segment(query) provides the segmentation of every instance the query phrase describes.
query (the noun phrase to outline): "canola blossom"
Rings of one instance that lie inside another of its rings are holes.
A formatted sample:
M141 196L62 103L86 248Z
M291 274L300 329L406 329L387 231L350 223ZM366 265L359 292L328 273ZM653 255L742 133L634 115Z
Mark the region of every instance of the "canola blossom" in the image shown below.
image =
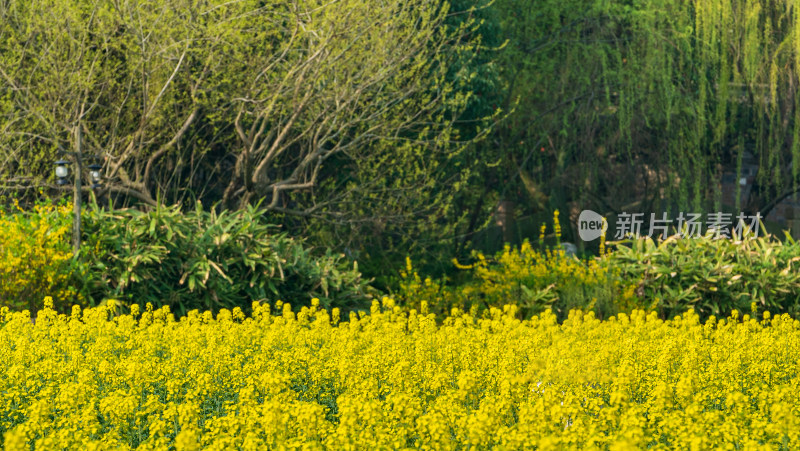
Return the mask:
M693 312L667 322L640 311L603 321L574 310L562 325L548 312L524 321L515 318L515 308L493 309L478 317L457 310L438 323L423 302L420 311L404 311L386 298L381 305L375 303L370 314L354 315L346 322L314 305L293 314L288 305L254 304L254 313L247 318L240 310L189 314L177 319L165 308L115 316L113 304L58 316L51 308L40 311L34 324L27 313L0 313L0 422L5 450L47 449L446 449L800 449L800 323L786 316L755 320L746 315L701 323Z

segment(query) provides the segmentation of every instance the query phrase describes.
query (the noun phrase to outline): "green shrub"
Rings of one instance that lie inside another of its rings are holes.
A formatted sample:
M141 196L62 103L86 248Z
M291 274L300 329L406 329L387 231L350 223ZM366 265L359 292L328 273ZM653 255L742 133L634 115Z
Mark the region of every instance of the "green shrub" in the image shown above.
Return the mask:
M657 244L649 238L632 239L609 243L613 251L605 253L605 239L601 239L601 256L585 260L567 256L560 250L537 251L527 241L518 248L507 247L491 259L474 251L474 263L467 265L456 264L466 275L465 280L455 285L444 279L436 280L417 274L408 260L394 295L401 304L414 307L425 301L427 308L436 313L449 313L449 309L477 310L514 303L523 317L550 309L560 318L572 308L591 310L602 317L639 308L657 311L662 318L670 318L693 308L703 319L713 315L726 318L734 310L759 314L768 311L774 314L788 313L800 318L800 245L788 235L783 242L770 235L763 236L737 241L707 236L689 239L675 235ZM554 217L554 227L557 240L559 228L557 213Z
M727 316L735 309L741 312L767 310L773 313L787 313L797 316L800 310L800 246L787 234L786 241L782 242L769 235L737 241L725 238L715 239L708 235L700 238L682 239L677 234L657 244L647 237L611 243L617 247L602 260L603 266L617 269L626 280L638 281L637 294L654 302L662 317L671 317L692 308L703 317L710 315Z
M370 298L368 282L362 279L356 265L348 266L343 256L330 254L317 255L299 241L277 231L277 226L266 224L261 213L254 206L241 211L216 213L203 211L199 204L196 210L183 213L176 207L161 207L150 211L89 209L84 217L82 259L87 268L88 277L83 281L83 288L93 300L113 298L129 303L144 304L149 301L155 306L169 305L174 312L181 314L192 309L217 310L239 306L247 312L253 300L279 300L295 305L307 304L311 298L319 298L321 306L351 310L367 305Z

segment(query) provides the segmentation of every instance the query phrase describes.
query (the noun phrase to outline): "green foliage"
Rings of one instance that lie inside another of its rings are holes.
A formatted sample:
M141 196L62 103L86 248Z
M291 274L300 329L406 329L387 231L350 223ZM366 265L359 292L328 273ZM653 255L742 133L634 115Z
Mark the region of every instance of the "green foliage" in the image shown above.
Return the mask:
M110 211L91 208L85 215L83 233L85 239L82 258L91 278L85 280L84 287L93 299L115 298L128 303L166 305L180 315L192 309L250 308L252 301L279 299L294 305L307 304L311 298L318 298L322 307L338 307L349 310L366 304L369 298L367 281L363 280L356 266L348 266L341 257L328 251L323 255L317 255L300 241L291 238L263 220L263 212L252 206L240 211L219 213L203 211L198 203L197 210L182 213L178 207L160 207L146 213L131 209Z
M469 220L463 199L483 183L476 171L476 148L472 145L485 134L485 128L496 121L499 114L494 89L498 78L491 59L491 48L498 41L496 23L486 2L467 0L454 3L435 2L434 15L426 14L416 27L421 36L434 32L425 41L418 54L410 58L417 67L399 72L387 84L391 92L407 90L407 85L419 85L418 98L402 102L399 114L391 112L398 108L393 106L386 113L395 125L388 135L368 146L349 151L333 160L327 181L311 194L292 196L299 203L308 203L314 196L324 206L326 198L335 199L339 212L325 206L324 213L294 222L296 228L312 236L315 241L346 251L362 263L364 272L376 278L382 288L390 285L387 268L392 268L407 255L412 255L416 264L439 271L453 256L455 237ZM405 108L410 106L414 112L431 118L432 122L404 123ZM442 47L442 36L459 37Z
M738 241L727 239L715 239L709 235L701 238L681 239L679 235L675 235L657 244L648 238L616 242L616 249L602 260L602 267L615 268L625 280L638 281L637 294L653 302L663 317L671 317L692 308L703 317L710 315L725 317L735 310L746 312L753 310L800 315L800 245L788 236L784 243L769 235Z
M631 239L608 243L614 250L605 254L605 239L601 239L601 256L584 260L568 256L560 249L535 250L526 240L518 249L507 246L491 259L473 250L473 265L454 264L464 272L459 283L452 283L446 278L436 279L419 275L408 258L394 296L409 308L424 300L427 309L444 315L454 308L474 311L514 303L521 314L527 316L551 309L562 319L570 309L594 310L599 317L640 309L657 310L661 317L670 318L692 309L703 318L729 316L734 310L744 312L800 315L800 246L788 233L783 243L770 235L755 237L751 234L739 241L711 235L683 239L679 233L657 244L650 238ZM557 243L560 229L557 213L553 218ZM540 240L542 248L545 229L543 225Z

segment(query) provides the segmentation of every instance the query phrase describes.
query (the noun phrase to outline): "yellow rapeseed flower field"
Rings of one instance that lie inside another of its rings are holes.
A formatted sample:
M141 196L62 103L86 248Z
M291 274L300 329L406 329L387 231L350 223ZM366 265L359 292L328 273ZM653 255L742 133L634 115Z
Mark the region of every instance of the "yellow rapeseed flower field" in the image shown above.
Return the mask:
M111 305L60 315L46 308L33 325L27 313L0 313L0 418L5 449L178 449L553 449L800 449L800 323L786 316L771 318L730 317L701 324L693 313L666 322L640 311L603 321L576 311L560 326L551 312L525 321L514 318L514 308L492 309L479 317L456 311L439 323L422 305L420 311L404 311L387 298L369 313L343 321L315 305L294 314L287 305L254 305L254 314L246 318L240 310L190 314L177 320L166 308L115 316Z

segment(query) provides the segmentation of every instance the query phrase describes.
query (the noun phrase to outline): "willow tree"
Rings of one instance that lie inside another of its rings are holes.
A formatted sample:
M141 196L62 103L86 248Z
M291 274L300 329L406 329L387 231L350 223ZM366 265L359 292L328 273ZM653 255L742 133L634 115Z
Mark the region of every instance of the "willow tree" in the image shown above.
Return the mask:
M744 152L751 152L759 160L760 168L750 205L742 206L745 210L766 212L777 200L797 190L800 152L797 89L800 70L800 15L792 2L757 0L647 0L639 2L577 1L545 1L535 5L515 0L498 0L497 4L509 42L499 60L508 104L519 98L519 106L507 126L498 130L494 138L508 152L500 167L526 193L531 204L543 193L557 206L573 205L573 209L592 208L611 214L624 211L706 210L719 207L721 172L740 169Z

